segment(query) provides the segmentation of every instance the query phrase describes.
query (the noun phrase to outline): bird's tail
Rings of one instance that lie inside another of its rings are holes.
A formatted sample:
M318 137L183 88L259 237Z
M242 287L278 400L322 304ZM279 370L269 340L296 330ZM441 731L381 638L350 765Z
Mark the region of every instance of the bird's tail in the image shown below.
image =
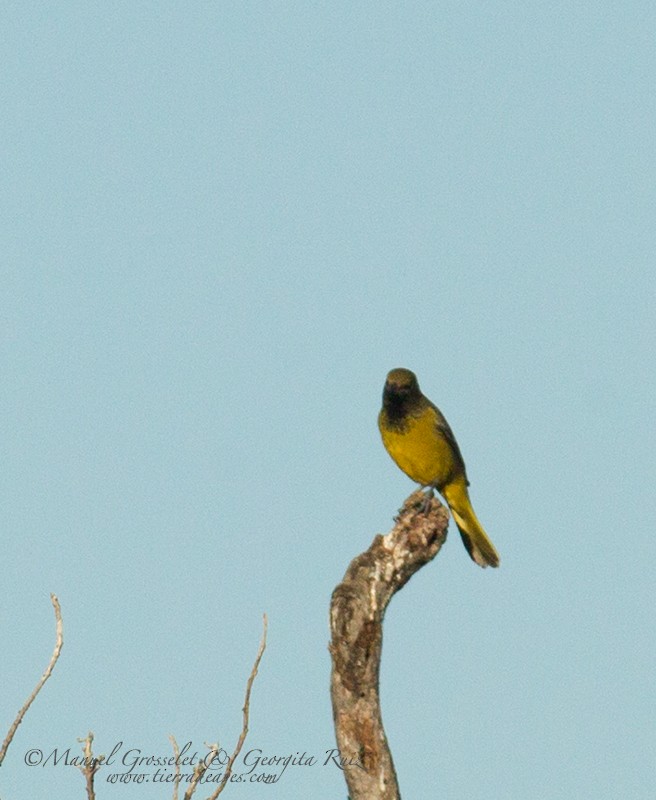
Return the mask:
M472 560L482 567L498 567L500 562L497 551L476 516L468 495L466 480L463 475L440 490L448 504L454 520L460 532L464 544Z

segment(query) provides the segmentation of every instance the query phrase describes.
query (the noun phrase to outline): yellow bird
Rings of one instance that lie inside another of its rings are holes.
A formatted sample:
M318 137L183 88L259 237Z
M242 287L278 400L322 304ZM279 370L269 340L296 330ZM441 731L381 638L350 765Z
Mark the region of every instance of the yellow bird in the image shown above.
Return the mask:
M436 488L446 501L459 530L464 544L472 559L482 567L499 565L498 553L475 515L469 496L465 464L454 436L446 420L438 408L422 394L415 374L408 369L398 368L388 372L383 394L383 406L377 419L384 446L399 468L413 480L429 490L429 496Z

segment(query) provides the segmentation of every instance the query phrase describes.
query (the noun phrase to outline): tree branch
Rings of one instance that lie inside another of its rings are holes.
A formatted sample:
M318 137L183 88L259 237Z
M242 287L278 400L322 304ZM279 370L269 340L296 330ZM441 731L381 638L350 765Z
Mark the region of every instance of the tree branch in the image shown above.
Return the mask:
M336 738L351 800L399 800L400 796L395 770L382 723L379 696L379 673L382 644L382 624L386 608L394 594L404 586L414 573L436 556L446 538L448 512L434 497L429 500L418 490L406 500L390 533L376 536L370 548L351 562L342 581L333 592L330 615L332 640L329 648L332 658L331 691Z
M169 738L173 748L175 760L175 771L174 790L172 800L178 800L178 793L181 776L181 771L179 762L180 754L178 743L174 736L170 733Z
M21 723L27 711L47 680L50 676L59 657L63 644L63 626L59 601L55 594L51 594L51 601L54 609L56 622L56 644L51 658L47 667L35 688L23 706L19 711L4 741L0 750L0 765L2 765L7 750L12 741L18 727Z
M230 780L234 764L242 748L249 730L250 699L253 684L258 672L259 666L266 647L268 622L267 615L263 614L263 631L257 654L246 685L245 699L242 711L242 728L235 748L227 763L224 776L218 787L207 800L216 800ZM209 745L205 743L208 748L208 755L196 765L191 782L184 795L183 800L191 800L202 777L217 756L220 750L218 743ZM169 738L172 744L176 760L176 778L174 788L173 800L177 800L178 794L178 786L180 778L180 768L177 760L179 756L179 747L174 736L170 734Z
M83 753L84 751L84 764L77 766L85 778L87 796L87 800L96 800L94 784L95 775L100 769L103 758L102 756L98 759L94 757L92 749L94 734L90 731L85 739L78 739L78 742L84 744Z
M223 790L232 773L233 766L242 748L249 730L250 697L252 688L266 645L268 622L267 615L263 614L263 631L262 636L255 661L247 682L244 704L242 710L242 730L234 750L228 761L223 782L219 786L208 800L215 800Z

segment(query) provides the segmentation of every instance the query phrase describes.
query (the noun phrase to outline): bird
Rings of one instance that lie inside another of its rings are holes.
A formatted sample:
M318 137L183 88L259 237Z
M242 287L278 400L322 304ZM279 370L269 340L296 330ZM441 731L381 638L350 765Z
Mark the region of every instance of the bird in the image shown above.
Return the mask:
M481 567L499 567L499 555L475 514L469 496L465 464L455 437L443 414L421 391L416 375L409 369L395 368L388 373L384 387L382 407L378 417L378 424L384 446L393 460L402 471L423 488L429 489L425 508L436 489L445 499L467 550L473 561Z

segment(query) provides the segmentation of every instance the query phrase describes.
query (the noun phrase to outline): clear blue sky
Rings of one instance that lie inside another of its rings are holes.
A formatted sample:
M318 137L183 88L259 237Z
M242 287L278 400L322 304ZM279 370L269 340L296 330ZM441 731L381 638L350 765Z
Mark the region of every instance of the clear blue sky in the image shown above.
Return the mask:
M270 618L269 645L255 686L247 747L272 755L321 754L334 744L329 694L328 603L350 560L391 524L392 516L413 487L381 448L375 421L386 371L409 366L450 421L467 462L474 506L502 556L501 569L482 571L470 561L453 531L440 555L396 597L387 614L381 683L384 719L404 797L452 800L647 800L655 791L654 595L656 554L654 398L656 12L651 2L265 3L223 2L7 3L1 13L2 258L0 423L2 556L0 739L45 666L55 641L50 591L61 598L66 640L56 672L20 727L0 774L2 795L13 800L84 797L83 778L71 767L26 767L28 749L74 748L89 729L105 754L119 741L145 755L169 755L168 737L232 747L240 728L244 684L258 645L263 610ZM229 786L223 797L327 800L347 794L336 767L289 768L276 786ZM113 786L97 775L98 800L171 797L170 786Z

